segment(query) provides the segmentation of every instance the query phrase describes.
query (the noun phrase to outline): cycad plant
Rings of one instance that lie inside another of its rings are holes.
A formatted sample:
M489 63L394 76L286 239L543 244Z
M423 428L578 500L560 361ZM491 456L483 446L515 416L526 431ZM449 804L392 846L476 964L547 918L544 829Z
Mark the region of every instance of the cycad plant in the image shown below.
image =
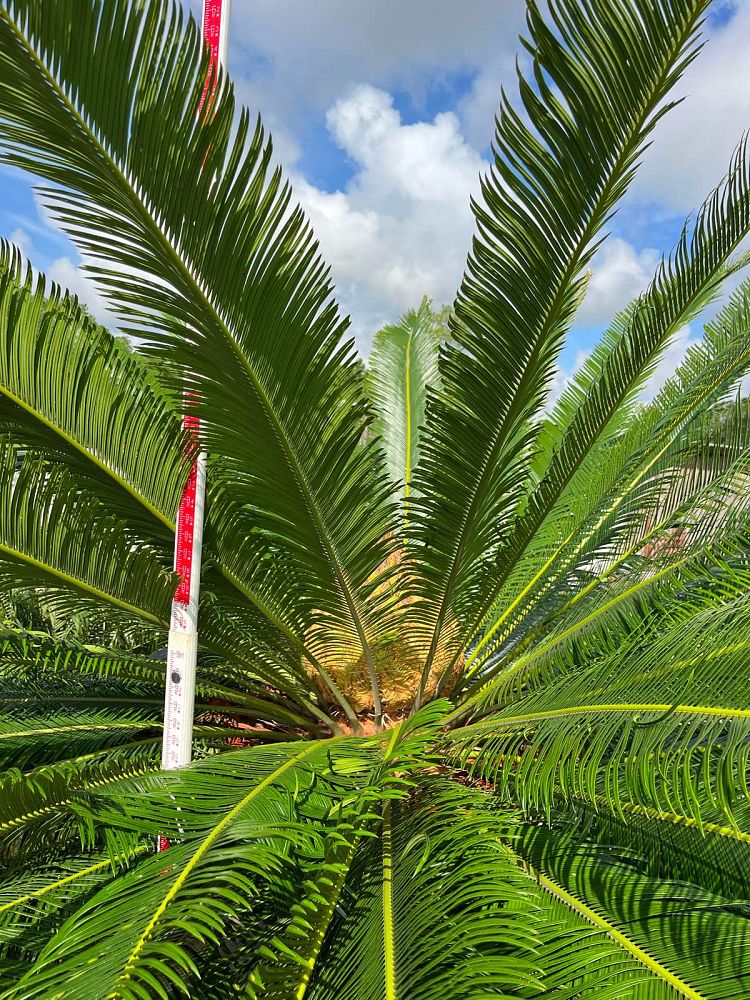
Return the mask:
M738 998L750 992L750 809L748 805L750 597L747 408L730 404L750 366L750 283L737 279L750 222L750 164L744 143L643 294L621 313L557 400L549 399L559 353L586 291L589 264L683 69L697 56L704 0L529 0L518 105L501 100L491 164L474 207L476 234L451 319L451 338L436 337L427 304L377 335L366 375L355 355L314 238L273 160L270 142L224 80L196 118L208 64L196 24L169 0L0 0L0 148L4 162L38 175L49 207L79 247L122 330L139 338L131 352L5 246L0 263L0 571L3 591L56 617L90 622L96 646L5 625L1 655L0 988L6 1000L266 997L281 1000L430 1000L434 998ZM163 647L175 577L171 570L175 514L187 466L181 407L195 407L209 461L193 765L179 772L159 772L164 664L148 654ZM643 404L642 389L676 333L724 294L724 304L656 397Z

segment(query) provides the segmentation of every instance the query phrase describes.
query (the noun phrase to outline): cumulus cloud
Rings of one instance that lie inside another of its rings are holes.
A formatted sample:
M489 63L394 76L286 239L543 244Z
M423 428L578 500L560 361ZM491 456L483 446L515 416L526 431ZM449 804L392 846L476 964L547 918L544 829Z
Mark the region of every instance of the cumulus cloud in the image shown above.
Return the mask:
M475 76L469 89L461 99L457 109L467 138L479 149L488 148L494 136L495 126L495 117L499 109L502 86L510 95L515 106L519 105L515 99L516 63L516 55L520 58L523 67L528 63L523 52L517 54L517 43L514 47L494 54L491 60L482 66Z
M639 252L632 244L619 238L610 237L598 252L592 263L592 274L585 299L576 320L583 325L596 326L609 323L615 314L646 288L652 279L661 256L658 250L647 248Z
M356 167L354 174L344 190L330 193L313 186L301 173L294 177L296 193L312 222L332 270L342 306L353 315L354 331L364 347L372 331L428 294L438 302L451 302L459 284L474 227L468 199L478 191L478 177L488 166L465 137L455 113L441 113L430 122L404 124L389 94L370 85L360 85L330 107L326 119L331 136ZM577 321L586 326L604 325L650 282L661 255L656 249L638 249L623 239L612 237L597 252L587 295Z
M404 124L388 93L368 85L361 85L331 107L326 118L331 135L357 167L345 190L331 193L318 189L301 176L295 177L295 191L313 224L332 268L342 306L353 313L354 329L362 345L379 325L418 303L426 292L438 302L451 301L458 286L474 226L468 200L477 189L479 173L487 167L477 152L465 141L454 113L441 113L430 122Z

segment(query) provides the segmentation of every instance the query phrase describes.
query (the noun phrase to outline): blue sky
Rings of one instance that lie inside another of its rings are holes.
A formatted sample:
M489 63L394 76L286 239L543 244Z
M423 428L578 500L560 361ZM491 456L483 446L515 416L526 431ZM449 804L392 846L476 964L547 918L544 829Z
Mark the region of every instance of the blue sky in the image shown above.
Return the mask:
M234 0L230 36L230 66L241 100L262 114L275 137L277 155L291 174L297 195L310 215L332 269L342 307L352 315L353 331L365 351L372 331L430 293L438 304L453 299L473 230L468 202L486 163L493 119L501 84L514 94L514 60L523 23L523 0L473 0L469 6L450 0L359 0ZM745 67L750 44L750 0L714 0L706 27L707 46L676 89L687 100L660 126L640 172L612 227L612 236L594 262L590 292L561 361L560 380L581 360L610 316L648 283L661 254L670 249L685 219L723 175L736 142L750 124L750 75ZM83 272L75 250L50 221L25 175L0 167L0 234L17 242L35 265L81 296L100 319L107 320L106 306ZM660 378L670 370L698 330L684 330L665 358Z

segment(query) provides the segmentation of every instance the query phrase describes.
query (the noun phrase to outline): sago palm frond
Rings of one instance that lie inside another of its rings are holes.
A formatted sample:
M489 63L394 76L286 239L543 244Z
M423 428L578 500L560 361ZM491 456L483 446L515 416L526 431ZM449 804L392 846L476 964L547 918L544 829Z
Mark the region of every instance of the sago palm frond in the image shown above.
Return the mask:
M549 630L549 617L593 591L606 590L613 575L648 546L654 547L655 536L673 534L695 539L695 527L698 522L704 535L710 522L705 492L714 477L724 476L727 482L735 482L733 493L741 501L743 450L747 445L747 421L734 420L731 441L725 441L729 427L720 427L707 407L725 399L748 369L750 361L750 323L748 319L748 288L745 282L706 333L703 343L691 348L682 364L650 405L630 415L623 426L588 452L578 473L558 499L516 563L499 592L494 611L487 617L480 639L466 661L465 677L472 680L469 690L476 690L497 668L485 673L482 665L523 626L525 643ZM672 544L673 557L679 558L680 550Z
M162 523L166 539L174 529L173 518L185 465L178 417L159 390L154 375L138 355L125 349L114 337L87 317L72 296L63 295L54 285L48 290L42 277L34 279L29 268L25 275L19 255L6 245L0 253L0 314L4 332L4 349L0 358L0 395L4 404L0 410L0 424L26 445L59 456L79 477L83 476L99 489L110 507L133 524L150 514L145 526L151 535Z
M188 772L147 778L124 785L101 815L120 826L155 835L162 834L179 841L166 858L158 856L139 863L124 879L92 896L82 927L78 917L62 927L38 963L34 976L20 981L14 995L21 997L45 996L63 986L68 996L84 998L106 992L122 997L139 997L157 973L174 983L191 979L196 970L190 953L210 941L217 943L229 917L252 921L253 899L270 891L275 879L300 877L296 855L322 859L323 837L331 823L345 837L354 820L361 820L362 807L395 767L408 764L397 731L381 740L359 741L343 738L235 752L198 763ZM115 942L96 931L114 922L122 927ZM192 946L169 943L177 926L187 934ZM403 727L408 757L410 726Z
M528 5L529 50L533 58L535 87L519 75L520 92L530 127L504 98L497 123L494 163L475 208L478 230L456 306L456 345L448 345L441 363L442 393L428 405L428 431L414 485L426 498L414 512L415 540L423 544L424 595L435 607L429 663L436 653L442 632L455 619L468 625L493 582L487 566L521 498L538 426L533 419L546 397L558 352L585 291L586 269L617 200L627 188L647 138L666 110L667 91L696 53L696 31L706 3L671 1L660 4L555 4L553 31L534 2ZM600 47L601 38L628 38L625 45Z
M231 468L233 478L250 493L256 530L272 536L295 571L304 575L319 616L318 629L345 642L358 642L367 662L377 708L379 700L368 632L383 626L363 606L372 575L390 551L385 540L392 516L386 479L375 447L359 445L365 405L361 376L349 345L338 345L345 326L330 298L330 284L310 230L277 172L270 169L271 148L259 126L253 131L246 111L233 135L234 100L230 85L222 83L212 103L210 122L195 116L206 72L197 29L167 0L144 6L112 6L103 18L100 5L91 0L68 11L79 27L75 42L25 3L6 5L0 18L3 51L0 91L29 96L21 102L14 98L4 134L8 162L31 166L55 187L47 194L61 223L97 257L96 276L131 325L138 318L140 335L150 337L176 393L187 387L201 406L207 443ZM67 136L54 153L40 135ZM82 56L96 71L81 79L76 69ZM282 571L276 585L281 598L287 590ZM158 147L160 170L150 169ZM118 99L101 102L106 91Z
M660 967L662 979L679 995L730 998L747 989L750 967L746 955L749 931L746 904L699 889L687 883L649 878L641 859L613 846L575 843L581 839L577 831L536 829L528 832L517 848L539 874L540 882L566 904L597 921L600 927L617 925L625 928L628 942ZM632 996L651 996L646 987L632 987Z
M686 231L672 255L661 264L651 286L606 333L597 350L565 389L550 417L548 425L557 435L548 464L528 500L527 506L497 557L496 565L491 571L498 579L486 603L493 602L510 568L514 566L588 456L611 427L613 421L642 386L672 335L704 309L707 303L719 293L723 279L747 262L741 255L731 267L724 263L745 235L750 219L750 168L744 146L738 150L726 181L703 205L689 239Z
M27 452L17 468L20 447L6 436L0 443L0 573L6 587L26 587L38 584L55 593L59 604L70 601L70 607L104 605L113 613L141 620L152 627L163 628L168 619L170 598L174 587L173 576L166 568L158 550L141 541L94 496L83 491L73 474L61 465L51 466L41 457Z
M2 313L7 342L0 395L0 425L20 447L63 463L81 484L159 549L168 563L180 486L185 470L185 447L178 416L157 384L155 369L137 354L127 351L109 332L94 324L72 296L64 296L24 273L18 255L7 249L0 259ZM267 584L270 567L277 576L283 569L279 552L257 536L257 526L241 498L231 497L221 463L211 462L209 516L206 534L207 558L217 572L207 575L207 588L251 603L258 614L253 632L293 645L293 656L304 655L317 671L321 667L304 641L312 620L288 571L286 597L295 589L301 600L279 606Z
M424 299L417 310L406 313L398 324L384 327L374 337L368 368L368 391L376 416L372 426L373 433L379 436L390 477L406 509L412 489L413 473L419 462L420 442L425 418L428 389L438 389L439 381L438 361L440 342L429 300Z

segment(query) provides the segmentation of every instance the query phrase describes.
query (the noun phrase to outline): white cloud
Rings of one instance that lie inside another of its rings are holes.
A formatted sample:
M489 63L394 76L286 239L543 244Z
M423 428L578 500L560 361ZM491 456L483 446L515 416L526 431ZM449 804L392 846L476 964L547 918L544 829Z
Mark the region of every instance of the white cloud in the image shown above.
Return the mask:
M726 25L713 29L703 50L676 87L675 95L687 97L680 106L670 112L659 126L635 181L634 192L638 197L659 202L667 212L686 213L698 207L726 172L732 153L744 131L750 128L750 74L748 70L748 53L750 49L750 0L740 0L733 18Z
M479 149L486 149L493 139L495 130L495 117L500 107L501 87L504 85L516 109L523 114L523 110L516 98L516 78L515 62L518 45L514 38L515 44L506 51L495 54L489 63L484 64L475 77L469 90L462 98L457 109L468 139ZM520 53L522 65L526 64L525 54Z
M37 188L33 188L32 191L34 202L40 222L52 232L60 232L60 227L44 195Z
M583 365L591 353L591 351L586 349L582 349L577 351L572 364L569 368L564 368L558 363L556 366L555 373L551 383L546 408L550 409L560 396L569 380L576 374Z
M639 252L630 243L615 237L610 237L597 253L592 263L592 274L585 299L577 316L577 323L593 326L608 324L616 313L647 287L653 277L661 256L657 250L648 248Z
M18 227L12 232L8 238L10 243L15 244L27 260L33 255L33 245L31 236L25 229Z
M64 256L55 260L46 270L48 277L65 289L73 293L90 311L96 320L112 328L116 324L108 310L104 300L97 290L93 282L69 257Z
M474 73L496 58L499 52L515 52L525 6L523 0L474 0L468 7L451 0L379 0L375 3L352 3L348 0L329 0L314 4L304 0L245 0L232 6L230 67L237 79L244 79L254 88L262 114L290 123L301 121L311 108L323 109L362 79L380 87L409 90L417 102L427 85L450 73Z
M452 301L459 284L474 227L469 205L470 194L477 192L479 175L488 166L466 139L455 113L442 113L431 122L404 124L388 93L368 85L360 85L332 105L325 118L332 137L357 168L344 191L329 193L314 186L300 174L294 177L295 191L312 222L333 273L341 306L353 314L354 332L365 348L372 332L429 293L439 303ZM623 239L610 237L595 256L587 295L578 316L578 324L589 326L602 326L650 283L661 256L655 248L638 249Z
M459 284L473 229L468 197L477 190L479 174L487 166L464 138L455 114L441 113L431 122L404 125L388 93L364 84L333 105L327 115L328 126L336 142L356 164L356 172L345 191L330 193L319 190L302 177L295 177L295 191L312 222L334 275L343 308L353 311L354 329L362 343L384 321L392 321L399 312L416 305L425 293L440 303L452 300Z

